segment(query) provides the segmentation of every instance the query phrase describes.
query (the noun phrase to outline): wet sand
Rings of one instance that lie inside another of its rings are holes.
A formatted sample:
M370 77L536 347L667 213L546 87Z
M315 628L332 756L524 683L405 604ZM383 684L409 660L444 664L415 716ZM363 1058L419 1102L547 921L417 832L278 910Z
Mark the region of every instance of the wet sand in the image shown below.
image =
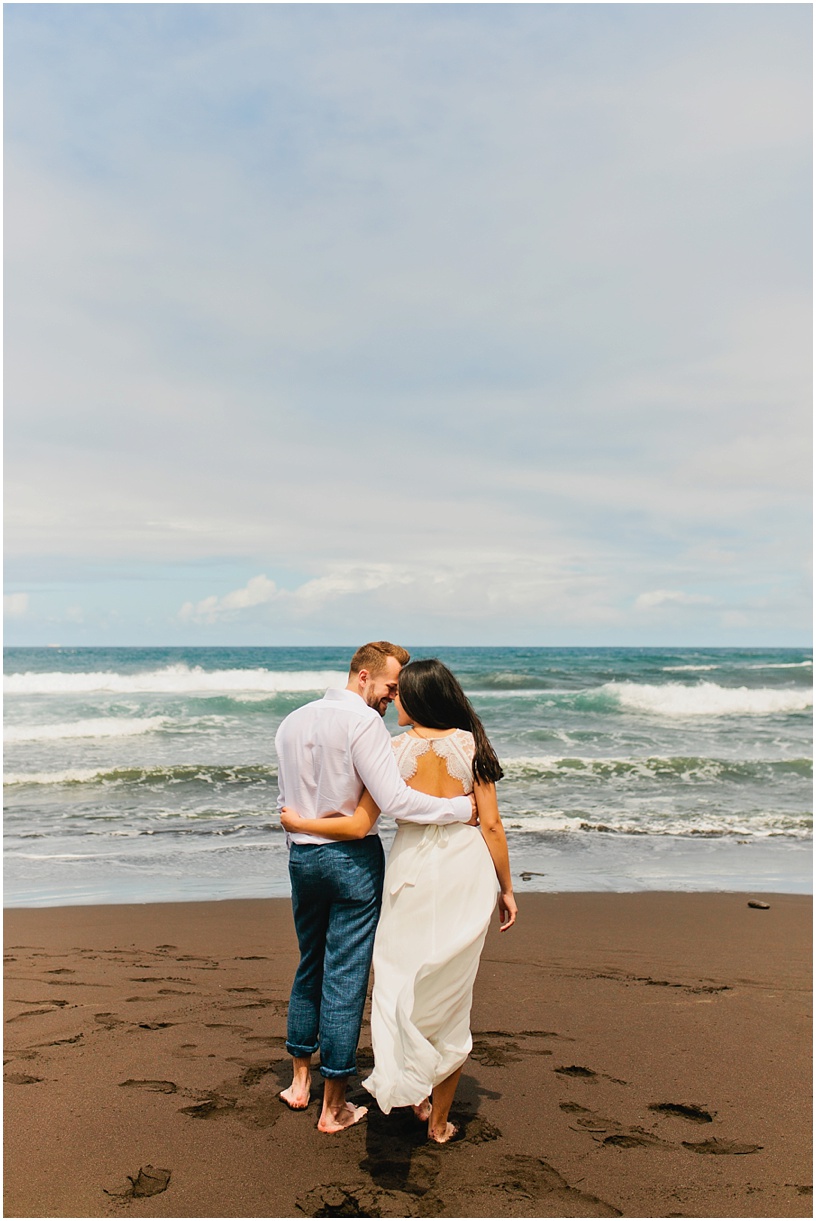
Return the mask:
M289 1078L284 1042L287 993L298 955L287 900L6 910L5 1216L268 1217L358 1216L379 1217L798 1217L812 1214L810 1065L811 899L802 896L763 895L768 911L748 907L749 894L521 894L518 928L489 937L475 991L473 1046L453 1109L464 1137L449 1147L429 1146L411 1114L371 1112L362 1125L331 1138L316 1132L320 1078L314 1073L313 1102L305 1114L290 1113L276 1097ZM370 1065L369 1031L364 1024L359 1066ZM349 1097L369 1101L356 1081Z

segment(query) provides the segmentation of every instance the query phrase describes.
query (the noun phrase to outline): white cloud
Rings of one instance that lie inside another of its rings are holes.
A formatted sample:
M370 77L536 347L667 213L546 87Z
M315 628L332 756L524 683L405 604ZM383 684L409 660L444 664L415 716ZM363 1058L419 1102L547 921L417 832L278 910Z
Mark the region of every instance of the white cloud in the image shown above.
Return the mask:
M29 594L22 592L12 594L4 595L4 615L8 618L21 618L25 616L28 610L29 600Z
M431 620L449 625L488 623L498 617L508 622L537 622L544 627L568 616L583 623L601 624L620 621L621 616L610 600L611 590L597 574L575 574L558 557L484 554L479 558L443 558L363 565L331 564L326 572L290 589L281 589L264 576L252 578L244 588L220 597L213 594L195 603L186 601L177 614L182 621L208 625L236 619L237 614L255 623L341 623L355 616L378 617L382 620L414 622Z
M682 591L659 589L640 594L635 601L635 606L642 610L650 610L667 604L692 605L701 605L710 604L715 600L706 595L690 594Z
M212 595L194 604L189 601L183 604L179 612L179 618L183 620L195 620L212 623L225 618L232 618L238 612L272 602L282 596L275 583L262 573L249 580L245 587L231 592L221 597Z

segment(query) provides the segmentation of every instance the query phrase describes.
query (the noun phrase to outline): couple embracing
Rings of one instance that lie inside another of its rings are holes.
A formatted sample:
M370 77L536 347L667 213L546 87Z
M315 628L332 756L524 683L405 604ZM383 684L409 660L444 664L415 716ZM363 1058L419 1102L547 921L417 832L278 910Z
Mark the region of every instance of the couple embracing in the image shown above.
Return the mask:
M318 1130L334 1134L360 1121L368 1109L346 1102L347 1079L356 1073L356 1056L372 954L374 971L371 1026L375 1068L363 1084L386 1114L394 1107L412 1107L433 1142L446 1143L457 1134L448 1116L462 1068L472 1045L469 1024L473 985L498 888L501 929L509 929L516 917L505 834L498 813L494 784L503 773L482 725L453 674L438 660L414 662L403 648L381 640L360 647L351 660L348 685L296 710L283 721L277 733L281 819L289 844L293 914L301 957L289 1001L286 1047L293 1059L293 1082L279 1097L293 1110L309 1106L312 1055L319 1050L324 1096ZM397 820L398 828L387 866L377 829L380 812ZM392 700L407 731L392 739L382 719Z

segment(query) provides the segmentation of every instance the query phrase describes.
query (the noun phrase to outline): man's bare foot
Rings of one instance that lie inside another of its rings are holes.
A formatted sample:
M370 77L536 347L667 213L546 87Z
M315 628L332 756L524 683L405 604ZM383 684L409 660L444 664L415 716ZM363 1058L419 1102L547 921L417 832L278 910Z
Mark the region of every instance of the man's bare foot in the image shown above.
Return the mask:
M435 1143L442 1144L448 1143L459 1133L459 1128L451 1122L446 1122L444 1129L433 1129L429 1125L428 1138Z
M318 1130L324 1133L336 1133L356 1124L362 1120L368 1112L368 1108L364 1106L358 1106L348 1103L343 1103L339 1108L324 1109L317 1124Z
M417 1119L424 1123L429 1120L431 1113L431 1102L429 1098L425 1098L420 1104L412 1105L412 1109Z
M304 1110L308 1107L310 1099L310 1086L293 1082L293 1084L279 1094L280 1100L292 1110Z

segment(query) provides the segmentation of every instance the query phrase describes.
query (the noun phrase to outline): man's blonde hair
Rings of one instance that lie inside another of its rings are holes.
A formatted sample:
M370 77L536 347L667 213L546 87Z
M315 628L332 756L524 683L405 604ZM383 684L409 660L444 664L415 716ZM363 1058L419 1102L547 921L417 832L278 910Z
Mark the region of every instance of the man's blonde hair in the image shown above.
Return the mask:
M349 674L353 675L365 670L374 676L380 673L386 668L388 657L394 657L402 667L410 661L410 654L403 648L387 641L368 642L356 650L351 660Z

